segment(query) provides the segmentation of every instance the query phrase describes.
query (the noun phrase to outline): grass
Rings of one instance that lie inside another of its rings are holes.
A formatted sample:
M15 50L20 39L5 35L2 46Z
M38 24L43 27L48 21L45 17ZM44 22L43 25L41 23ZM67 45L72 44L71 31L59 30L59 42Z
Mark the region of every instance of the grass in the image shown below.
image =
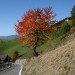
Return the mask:
M21 57L23 58L27 57L26 58L30 56L31 56L32 51L33 50L26 47L22 47L20 41L17 39L13 39L15 40L0 40L0 55L4 55L7 56L5 55L13 56L11 55L15 52L13 51L18 51L20 55L21 53L21 55L23 54L25 55Z
M52 40L49 40L44 44L38 47L37 48L36 50L41 53L47 50L47 49L51 50L55 48L61 41L64 37L66 37L67 34L65 34L61 36Z

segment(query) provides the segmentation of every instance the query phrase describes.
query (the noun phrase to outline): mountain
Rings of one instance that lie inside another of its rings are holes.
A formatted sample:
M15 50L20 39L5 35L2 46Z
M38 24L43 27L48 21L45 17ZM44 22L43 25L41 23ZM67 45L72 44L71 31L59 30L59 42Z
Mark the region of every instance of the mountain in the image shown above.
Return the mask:
M11 35L9 36L0 36L0 39L9 39L7 40L14 39L15 39L19 36L17 35Z

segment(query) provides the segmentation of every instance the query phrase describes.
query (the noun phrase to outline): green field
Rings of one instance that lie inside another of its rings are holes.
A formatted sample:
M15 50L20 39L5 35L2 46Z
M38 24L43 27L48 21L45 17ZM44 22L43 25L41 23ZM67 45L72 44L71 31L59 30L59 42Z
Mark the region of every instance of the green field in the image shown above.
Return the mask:
M20 41L17 39L13 39L15 40L0 40L0 55L7 55L7 54L11 56L13 56L11 55L15 52L13 51L18 51L20 55L21 54L25 54L24 55L23 57L27 57L29 55L30 57L31 53L30 55L31 52L31 49L30 49L26 47L22 47Z

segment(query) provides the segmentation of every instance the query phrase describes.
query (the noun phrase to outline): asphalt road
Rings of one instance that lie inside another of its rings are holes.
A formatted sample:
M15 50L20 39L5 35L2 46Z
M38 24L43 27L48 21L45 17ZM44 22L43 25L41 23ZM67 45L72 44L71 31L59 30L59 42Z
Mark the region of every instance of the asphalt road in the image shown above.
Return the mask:
M19 73L21 69L21 65L15 64L13 64L12 67L4 71L2 71L1 70L0 75L19 75Z

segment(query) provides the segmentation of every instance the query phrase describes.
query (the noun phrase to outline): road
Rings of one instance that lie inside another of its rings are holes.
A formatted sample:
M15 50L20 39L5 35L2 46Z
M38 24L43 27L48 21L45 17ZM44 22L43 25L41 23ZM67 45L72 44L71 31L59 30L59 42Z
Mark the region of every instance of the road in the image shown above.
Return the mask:
M13 64L12 67L4 71L0 72L0 75L20 75L21 67L21 65L17 64Z

